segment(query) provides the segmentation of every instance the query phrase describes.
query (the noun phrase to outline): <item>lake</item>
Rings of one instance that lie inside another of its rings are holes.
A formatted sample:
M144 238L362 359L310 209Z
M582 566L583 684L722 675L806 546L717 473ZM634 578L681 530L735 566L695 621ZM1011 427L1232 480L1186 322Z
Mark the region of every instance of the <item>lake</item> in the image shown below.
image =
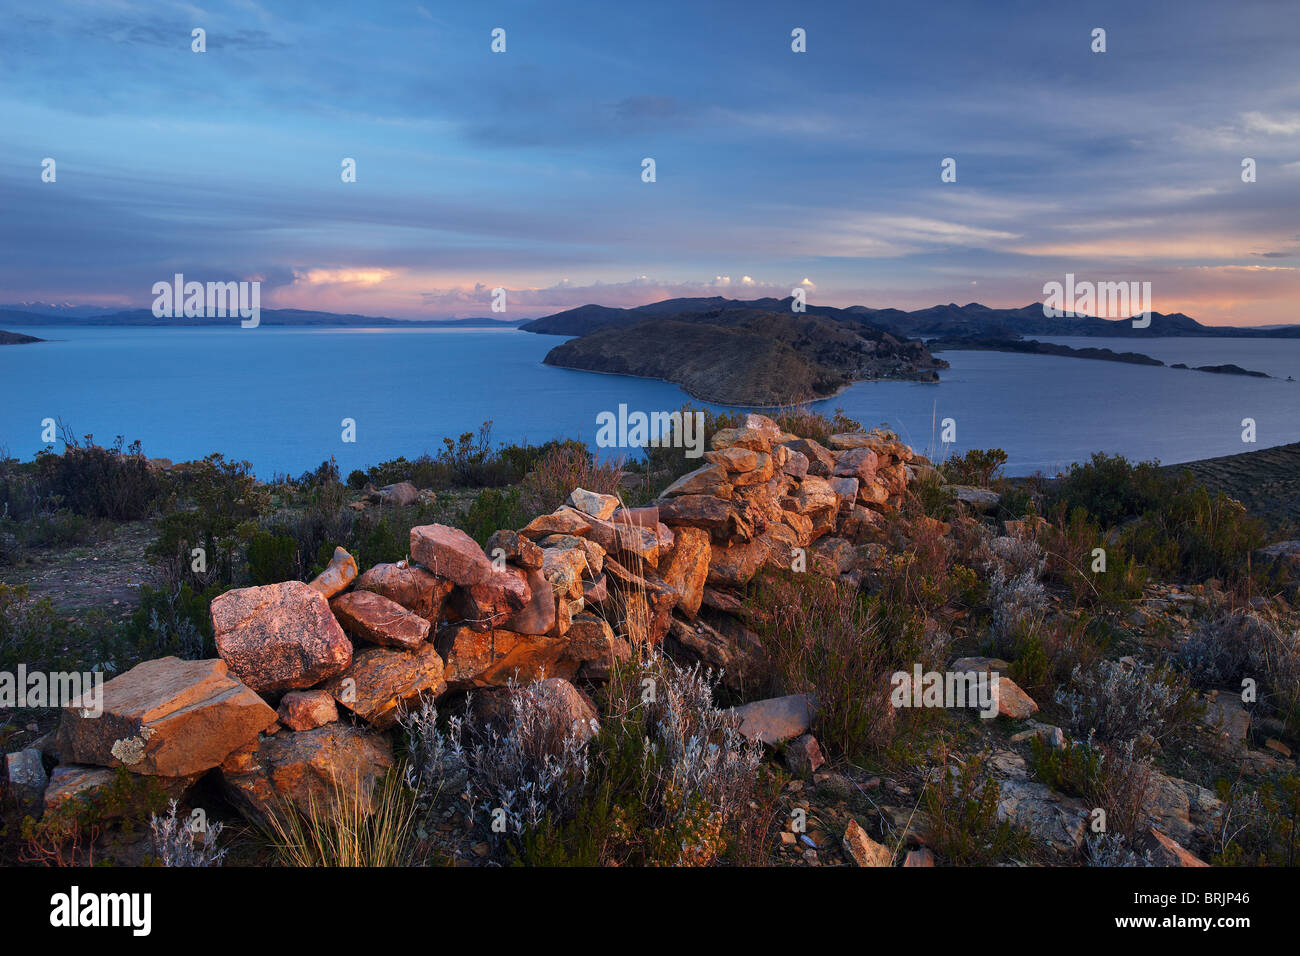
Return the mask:
M689 399L678 387L664 382L545 367L540 360L562 339L506 329L186 329L69 327L14 329L51 340L42 344L0 347L0 449L25 460L42 448L41 420L62 419L80 436L91 432L99 443L140 439L147 455L182 460L217 452L252 462L259 476L301 473L333 455L343 471L439 448L443 436L455 436L491 419L495 441L538 443L561 436L593 441L599 412L673 410ZM1057 357L971 351L942 353L952 366L937 384L862 382L814 407L829 413L838 407L868 426L885 423L920 451L938 450L943 418L955 419L955 451L998 446L1009 452L1008 473L1053 472L1098 450L1173 463L1300 441L1300 383L1284 381L1288 374L1300 379L1300 340L1216 339L1086 339L1059 336L1048 341L1143 352L1170 363L1233 364L1282 377L1260 379ZM1258 444L1243 444L1241 420L1255 419ZM342 441L344 418L355 419L355 442Z

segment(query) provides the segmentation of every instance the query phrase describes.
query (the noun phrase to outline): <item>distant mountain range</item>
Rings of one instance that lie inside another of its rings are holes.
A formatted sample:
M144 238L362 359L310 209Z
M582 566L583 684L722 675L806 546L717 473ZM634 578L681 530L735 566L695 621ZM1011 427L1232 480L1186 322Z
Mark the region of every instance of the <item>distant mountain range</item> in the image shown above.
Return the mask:
M1014 309L994 309L975 302L962 305L952 303L909 312L892 308L874 309L863 306L842 308L808 305L805 313L837 319L861 319L898 336L958 338L987 337L1006 339L1024 335L1054 335L1147 338L1186 336L1300 338L1300 325L1272 326L1265 328L1207 326L1182 313L1163 314L1154 311L1148 328L1134 328L1131 319L1073 318L1046 318L1041 302ZM790 311L791 297L738 300L720 297L672 299L627 309L588 304L521 324L522 330L544 334L576 336L609 326L629 326L650 318L661 318L699 312L737 310Z
M209 327L238 325L239 317L211 318L158 318L148 309L125 310L105 313L87 312L80 307L37 306L44 311L29 311L18 306L0 306L0 324L13 326L46 327L71 326L128 326ZM504 320L487 317L441 320L413 320L291 309L261 309L259 324L282 327L375 327L518 328L525 320Z

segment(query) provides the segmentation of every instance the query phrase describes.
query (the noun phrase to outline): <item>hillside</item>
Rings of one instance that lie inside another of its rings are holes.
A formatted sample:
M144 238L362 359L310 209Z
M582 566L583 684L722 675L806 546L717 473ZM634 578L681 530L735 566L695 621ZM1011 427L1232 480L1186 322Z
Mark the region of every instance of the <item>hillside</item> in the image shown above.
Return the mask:
M553 348L543 361L552 366L660 379L676 383L696 398L721 404L763 406L787 404L829 397L855 381L884 378L937 381L937 369L948 367L920 343L901 340L855 317L837 320L815 315L752 309L725 309L680 313L669 318L643 318L633 324L606 326Z
M0 330L0 345L9 345L28 344L41 342L45 340L19 333L16 333Z

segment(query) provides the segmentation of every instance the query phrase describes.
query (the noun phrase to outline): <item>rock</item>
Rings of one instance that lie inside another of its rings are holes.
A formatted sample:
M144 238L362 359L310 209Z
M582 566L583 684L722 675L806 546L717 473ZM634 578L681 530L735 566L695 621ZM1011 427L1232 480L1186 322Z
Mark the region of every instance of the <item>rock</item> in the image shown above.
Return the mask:
M870 838L854 818L850 820L842 841L845 854L860 867L888 867L892 865L892 854L887 848Z
M1287 540L1270 544L1253 552L1258 558L1258 565L1263 568L1274 567L1278 568L1293 580L1300 578L1300 540Z
M212 600L211 611L217 650L234 675L256 692L267 693L310 687L344 670L351 661L352 647L335 618L324 595L300 582L290 582L228 591Z
M782 472L786 475L800 480L808 474L810 464L808 456L801 452L792 450L787 446L781 446L786 449L786 462L782 467Z
M999 716L1008 717L1012 719L1023 720L1038 712L1039 708L1037 704L1009 678L1004 675L1000 675L993 687L994 694L997 699L998 711Z
M338 722L310 730L262 738L255 747L242 748L223 762L220 775L230 800L252 821L263 825L271 815L290 807L305 815L315 808L317 814L325 813L341 799L356 799L372 808L375 787L393 765L391 743L386 735ZM395 653L376 648L379 653Z
M41 751L34 747L6 754L6 764L9 793L18 806L20 815L28 815L39 816L48 782Z
M856 478L862 484L871 483L875 478L880 462L875 452L869 448L853 448L843 452L838 456L831 474L836 477Z
M566 636L568 644L564 651L564 660L580 663L579 674L585 677L595 675L595 679L605 679L617 660L624 659L623 652L625 646L630 654L630 645L620 646L609 623L602 618L588 613L573 614Z
M1239 753L1245 748L1249 732L1251 717L1240 697L1229 693L1214 691L1206 699L1205 719L1206 725L1214 737L1217 748L1227 754Z
M573 599L582 595L583 580L590 570L585 553L577 549L545 549L544 554L543 574L556 595Z
M396 564L379 564L362 574L356 581L356 591L369 591L383 596L419 616L432 625L436 625L446 602L454 586L451 581L438 577L422 567L400 562Z
M338 720L338 712L333 698L329 692L324 690L294 691L286 693L280 702L277 714L280 724L294 731L304 731L313 729Z
M1278 754L1285 758L1291 758L1292 752L1288 746L1280 740L1271 737L1265 740L1264 746L1265 748Z
M660 534L657 525L646 526L618 520L606 521L592 518L589 538L607 554L614 555L626 563L635 561L656 564L661 550Z
M583 599L588 604L602 604L609 598L606 575L602 574L592 581L584 582L583 591Z
M705 585L701 605L731 614L741 613L745 608L739 597L732 593Z
M527 583L530 594L529 602L516 614L505 622L504 629L530 635L544 635L555 629L557 618L557 598L552 586L541 570L532 570L527 572Z
M440 524L413 527L410 532L410 553L413 559L436 575L462 587L469 587L483 582L493 573L493 566L475 541L463 531Z
M744 502L732 502L706 495L684 495L658 501L663 522L672 527L686 526L703 528L709 531L714 542L727 543L737 540L749 540L752 536L752 525L748 516L748 505Z
M804 474L820 477L830 477L834 471L836 460L829 450L815 440L803 438L784 443L791 453L797 453L805 457L808 462Z
M740 731L746 738L772 745L797 737L807 732L810 726L812 714L809 699L803 693L783 697L754 701L729 710L740 720Z
M622 616L627 628L626 638L636 647L644 643L658 644L668 631L672 612L679 599L679 593L648 568L640 574L631 571L620 563L611 559L606 562L606 571L614 588L616 599L622 602Z
M251 742L276 722L275 712L250 689L228 675L226 664L219 660L184 661L170 657L143 662L102 686L102 714L95 718L77 702L62 711L56 742L63 761L112 767L125 766L134 773L173 777L200 773L220 764L229 753ZM314 591L309 591L323 603L325 599Z
M53 769L43 797L44 813L50 813L69 799L88 800L101 791L111 788L120 791L119 772L102 767L73 764L61 764ZM141 796L151 796L155 798L181 800L185 794L204 774L198 773L179 777L128 777ZM122 816L129 807L124 799L117 798L102 801L96 809L103 819L114 819Z
M708 573L711 556L710 534L703 529L692 527L682 527L677 533L673 548L659 559L658 573L667 584L678 592L677 607L688 617L694 618L699 610Z
M817 740L812 734L803 734L791 741L787 744L784 756L786 767L797 776L806 777L810 776L826 762Z
M565 727L583 742L590 740L600 729L595 708L569 681L559 678L546 678L531 685L532 696L539 706L551 712L561 726Z
M755 469L742 473L728 474L733 490L735 494L751 494L744 489L754 489L770 481L776 472L775 461L771 453L755 452Z
M1011 742L1023 742L1029 740L1036 739L1054 750L1064 750L1068 745L1068 741L1062 729L1056 726L1043 724L1035 724L1028 729L1014 734L1010 738Z
M751 412L746 414L743 427L764 437L770 442L776 442L783 433L781 429L770 417Z
M767 669L767 663L761 641L756 634L727 615L712 611L711 620L722 626L716 627L702 618L688 623L675 618L670 620L667 638L667 645L673 656L692 662L697 661L722 674L724 684L734 690L742 690Z
M438 697L446 688L443 660L433 645L424 642L412 651L391 650L383 647L372 647L358 651L350 667L344 672L326 683L323 689L350 711L377 728L383 729L392 726L403 712L414 709L424 697Z
M541 547L515 530L499 530L489 538L484 549L490 559L503 559L529 571L540 570L543 565L543 556Z
M1175 867L1208 867L1206 863L1155 827L1148 827L1145 832L1141 841L1143 848L1151 854L1152 863L1158 866Z
M734 428L727 428L716 431L711 440L711 446L713 450L718 451L733 447L739 447L756 451L769 452L772 440L766 429Z
M480 631L488 631L504 625L506 621L529 606L532 598L529 576L536 572L528 572L521 568L508 565L501 569L494 571L489 578L475 585L455 589L452 593L450 605L462 622Z
M1020 776L1011 776L1001 781L997 814L1000 821L1010 820L1017 826L1028 831L1036 842L1043 843L1058 851L1075 852L1082 844L1087 825L1088 809L1082 801L1059 794L1040 782Z
M578 662L563 660L568 642L565 638L547 635L528 635L500 629L481 634L467 627L458 627L439 634L434 641L446 663L444 674L449 690L469 690L481 687L504 686L512 679L524 683L546 676L574 677L578 668Z
M958 500L975 512L986 514L995 512L1001 500L1000 494L989 489L965 485L947 485L948 490L953 492Z
M318 591L327 598L331 598L345 590L357 577L358 569L354 558L343 547L336 547L329 565L308 586Z
M854 568L857 556L852 543L842 538L828 537L820 540L812 547L810 555L811 563L815 565L819 560L829 566L832 576L848 572Z
M376 494L379 502L393 506L404 507L414 504L420 500L420 492L413 484L407 481L403 481L383 486Z
M935 867L935 858L933 852L926 848L919 848L907 852L903 865L904 868L913 867Z
M1002 674L1008 673L1011 665L1006 661L998 658L988 657L964 657L954 660L950 666L953 672L973 672L991 674L995 673Z
M567 504L576 510L593 517L603 520L609 520L620 506L619 499L615 496L590 491L577 487L568 497Z
M661 500L683 495L705 495L721 498L730 498L733 487L728 480L728 472L722 465L709 463L679 478L667 487L660 495Z
M537 517L522 529L521 534L533 539L550 534L564 534L586 536L591 530L591 517L575 509L563 506L554 513Z
M739 589L744 587L771 556L771 538L761 537L752 541L739 543L730 547L710 546L710 560L706 580L711 586Z
M706 461L723 467L727 473L732 474L744 473L754 471L757 467L759 453L751 449L735 446L723 450L707 452L704 456Z
M336 617L347 632L357 639L381 646L411 649L424 642L430 630L430 622L399 604L375 592L367 590L356 590L334 598L330 605Z
M1223 804L1212 791L1180 778L1168 776L1158 771L1152 771L1148 779L1142 810L1145 820L1178 843L1186 846L1208 843L1217 831L1222 815Z
M820 511L834 512L839 507L839 497L827 479L810 475L801 480L799 488L790 499L793 506L790 510L805 515Z

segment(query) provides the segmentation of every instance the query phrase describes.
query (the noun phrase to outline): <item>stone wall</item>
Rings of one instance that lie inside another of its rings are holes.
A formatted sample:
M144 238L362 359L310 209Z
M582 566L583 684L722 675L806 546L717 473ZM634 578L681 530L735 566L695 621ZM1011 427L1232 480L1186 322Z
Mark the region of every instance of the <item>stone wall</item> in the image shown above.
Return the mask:
M723 669L734 688L764 664L762 642L740 616L743 588L764 566L853 579L873 529L906 494L912 451L891 435L875 432L834 435L827 446L782 432L772 420L753 413L740 428L718 431L702 466L674 482L648 507L624 509L616 498L576 488L562 507L517 530L498 531L483 548L459 529L436 524L411 528L409 560L360 570L341 548L328 569L309 585L297 581L229 591L211 602L219 661L149 660L105 685L103 716L89 716L76 706L65 710L53 747L62 761L44 795L47 806L104 782L114 766L161 778L177 793L215 768L234 802L256 820L281 799L303 805L340 777L371 785L393 763L390 732L403 710L448 693L495 688L544 677L598 683L639 645L661 644L676 657Z

